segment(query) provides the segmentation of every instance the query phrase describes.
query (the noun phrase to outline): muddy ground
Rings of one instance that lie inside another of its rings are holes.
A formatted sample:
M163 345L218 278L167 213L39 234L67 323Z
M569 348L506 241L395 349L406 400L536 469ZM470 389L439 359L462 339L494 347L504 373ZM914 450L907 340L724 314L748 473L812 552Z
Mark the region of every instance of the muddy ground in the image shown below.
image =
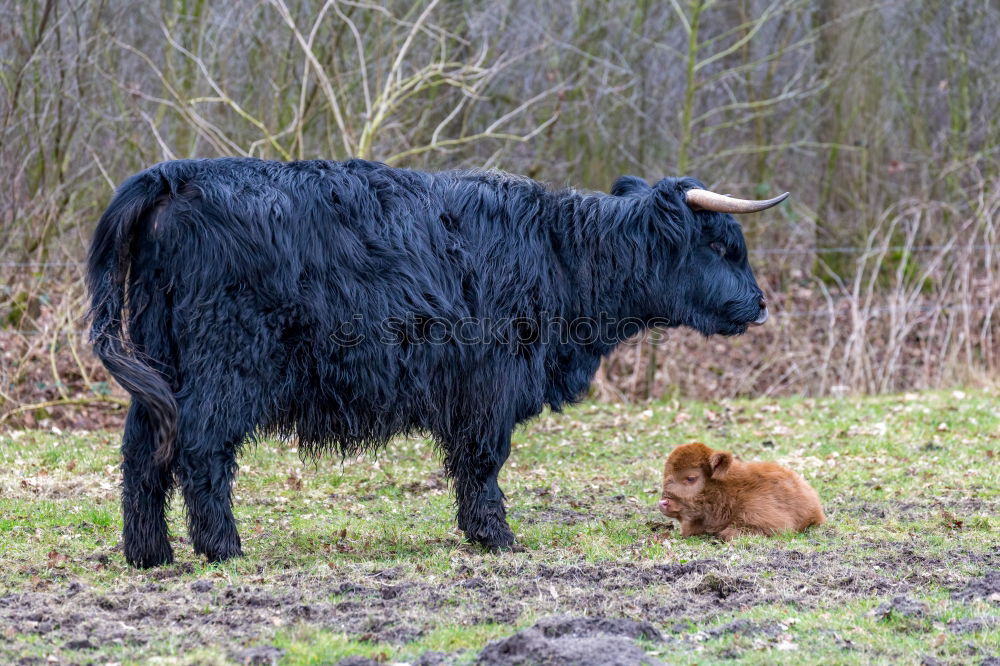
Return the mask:
M549 565L517 552L492 556L469 549L469 557L448 576L400 568L370 570L347 576L321 570L252 578L250 584L231 584L223 577L189 578L193 566L183 563L155 570L142 577L147 581L100 592L73 578L33 579L33 585L0 596L0 623L9 638L26 634L75 656L71 660L86 664L88 651L111 644L133 647L168 640L179 653L225 642L226 654L237 663L277 663L283 652L266 641L276 628L306 625L335 630L357 640L394 644L410 642L444 623L471 626L491 623L515 626L525 616L552 616L533 627L489 644L475 659L481 664L656 664L656 644L696 644L729 632L778 645L788 637L785 623L738 620L706 632L704 626L725 613L776 604L801 612L863 598L883 601L873 612L883 618L928 625L939 623L956 635L996 627L997 612L955 621L936 616L926 604L912 599L931 587L947 589L955 602L985 601L995 611L1000 611L1000 544L982 553L958 549L931 556L912 546L873 539L840 551L804 552L777 546L737 565L717 558L651 565L625 563ZM415 662L423 664L467 663L475 655L460 653L426 652ZM831 629L829 637L847 653L864 649ZM998 657L970 646L969 661L986 663ZM112 551L93 554L96 564L118 555ZM670 524L651 521L650 530L670 532ZM18 657L18 663L44 663L44 657ZM855 507L869 512L899 508ZM342 663L375 663L360 657ZM971 577L965 571L986 572Z
M246 557L211 566L191 553L179 499L169 514L176 564L142 573L126 566L120 551L117 433L33 431L0 435L0 663L337 664L576 664L698 663L990 664L1000 661L1000 498L996 463L1000 442L999 393L952 392L863 399L633 407L584 404L562 415L547 415L518 432L503 482L520 547L492 555L466 545L454 525L454 502L430 441L400 438L383 458L319 464L297 458L293 441L265 441L245 452L234 495ZM743 538L727 544L705 537L686 539L655 509L664 452L674 443L695 440L724 445L745 458L777 460L804 474L822 497L829 523L801 535Z

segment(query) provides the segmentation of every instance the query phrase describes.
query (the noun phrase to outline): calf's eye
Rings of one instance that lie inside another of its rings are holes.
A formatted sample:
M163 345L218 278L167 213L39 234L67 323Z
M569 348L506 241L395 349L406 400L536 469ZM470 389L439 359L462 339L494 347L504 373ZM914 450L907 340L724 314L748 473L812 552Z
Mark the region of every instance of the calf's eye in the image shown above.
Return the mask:
M727 251L726 247L721 243L717 242L713 242L708 246L721 257L723 257L726 255Z
M690 476L686 478L687 483L694 483L697 479L698 478L694 476Z

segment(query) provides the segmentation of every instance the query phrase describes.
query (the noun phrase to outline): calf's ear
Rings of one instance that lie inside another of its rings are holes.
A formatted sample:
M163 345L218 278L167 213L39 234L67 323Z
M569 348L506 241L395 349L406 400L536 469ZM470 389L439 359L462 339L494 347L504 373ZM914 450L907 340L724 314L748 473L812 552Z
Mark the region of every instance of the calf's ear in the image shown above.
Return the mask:
M733 460L733 455L729 452L718 451L711 454L709 461L710 472L709 476L714 479L720 479L724 477L730 466Z

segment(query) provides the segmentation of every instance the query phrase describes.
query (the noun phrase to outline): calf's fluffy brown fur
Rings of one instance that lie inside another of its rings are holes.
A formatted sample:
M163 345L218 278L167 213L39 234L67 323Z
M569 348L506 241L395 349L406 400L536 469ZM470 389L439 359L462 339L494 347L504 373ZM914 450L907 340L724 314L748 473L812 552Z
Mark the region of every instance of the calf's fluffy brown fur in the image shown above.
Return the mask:
M817 494L800 475L773 462L745 462L734 458L732 452L716 451L697 441L677 447L669 456L664 467L662 498L658 504L661 512L680 521L682 536L689 536L706 533L728 540L739 534L773 534L785 531L801 531L813 525L823 525L825 517Z

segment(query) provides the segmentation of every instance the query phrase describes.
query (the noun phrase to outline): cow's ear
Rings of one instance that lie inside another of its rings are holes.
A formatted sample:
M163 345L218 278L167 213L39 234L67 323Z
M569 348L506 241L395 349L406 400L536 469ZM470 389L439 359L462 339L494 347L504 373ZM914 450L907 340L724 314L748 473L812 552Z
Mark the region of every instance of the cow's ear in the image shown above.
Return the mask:
M614 196L626 196L634 194L647 192L651 189L648 183L643 179L633 176L626 175L618 178L611 187L610 194Z
M711 454L709 458L710 477L714 479L720 479L724 477L729 469L734 457L730 452L718 451Z
M656 212L653 217L656 221L656 229L665 237L670 245L683 252L691 244L693 235L701 228L696 222L694 212L687 206L685 198L685 188L695 181L690 179L664 178L653 186L651 201Z

